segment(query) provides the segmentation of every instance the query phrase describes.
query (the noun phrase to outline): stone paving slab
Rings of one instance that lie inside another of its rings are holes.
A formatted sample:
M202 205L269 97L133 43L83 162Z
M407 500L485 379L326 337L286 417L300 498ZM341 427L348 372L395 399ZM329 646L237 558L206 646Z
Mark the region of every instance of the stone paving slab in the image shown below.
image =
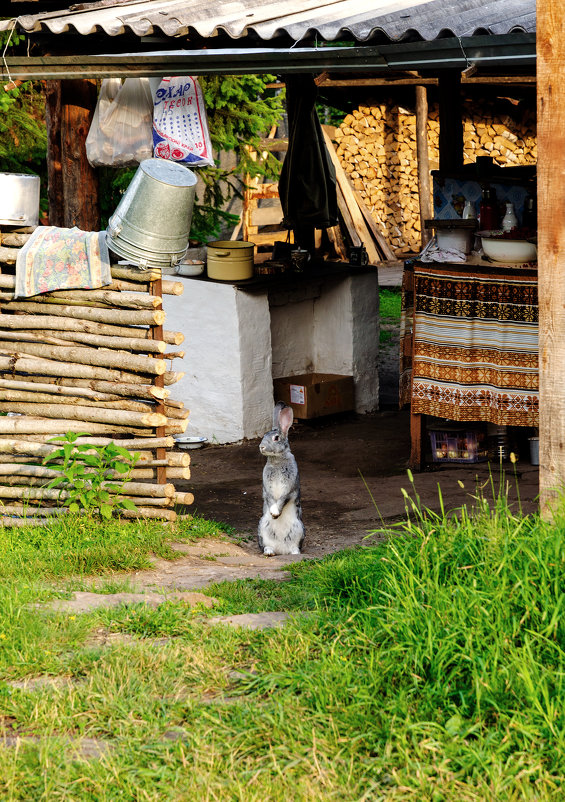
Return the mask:
M36 609L48 610L56 612L82 613L97 609L115 607L124 604L135 604L142 603L154 608L167 601L183 601L192 606L201 604L209 608L214 606L217 602L215 598L196 592L172 592L165 595L153 592L141 593L126 593L101 594L90 592L75 592L71 599L59 599L47 604L35 604Z
M112 748L109 742L91 738L71 738L67 736L40 736L19 734L11 735L0 735L0 747L5 747L20 748L26 745L34 745L38 746L41 743L57 740L58 743L62 737L73 757L83 759L98 759L108 752Z
M281 627L289 620L290 616L287 612L261 612L263 613L243 614L229 616L213 617L205 620L206 622L213 625L218 624L223 624L235 627L254 630L261 630L270 628Z

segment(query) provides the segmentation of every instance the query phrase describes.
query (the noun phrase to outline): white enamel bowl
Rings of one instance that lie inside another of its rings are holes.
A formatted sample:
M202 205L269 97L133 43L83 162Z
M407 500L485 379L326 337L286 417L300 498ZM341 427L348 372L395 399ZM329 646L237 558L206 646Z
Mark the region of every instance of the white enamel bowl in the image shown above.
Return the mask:
M537 248L536 244L527 240L498 239L488 236L481 236L482 247L485 255L495 261L510 263L523 263L537 260Z

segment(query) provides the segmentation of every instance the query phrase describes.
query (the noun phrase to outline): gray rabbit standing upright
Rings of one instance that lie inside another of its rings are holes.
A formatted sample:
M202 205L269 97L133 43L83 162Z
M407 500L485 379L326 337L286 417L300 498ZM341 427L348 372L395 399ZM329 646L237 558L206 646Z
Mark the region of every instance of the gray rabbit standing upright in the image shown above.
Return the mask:
M263 514L258 525L258 543L265 556L287 554L299 554L304 538L304 530L300 498L300 484L297 464L288 444L288 432L293 421L293 409L280 402L274 407L273 420L273 429L264 435L260 444L260 451L268 459L263 471Z

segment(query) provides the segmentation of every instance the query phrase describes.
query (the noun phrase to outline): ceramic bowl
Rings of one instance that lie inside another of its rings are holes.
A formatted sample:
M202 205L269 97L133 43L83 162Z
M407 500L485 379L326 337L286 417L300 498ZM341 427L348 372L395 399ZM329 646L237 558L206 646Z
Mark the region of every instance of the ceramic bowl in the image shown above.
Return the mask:
M182 262L177 265L175 269L176 275L187 277L196 276L201 275L204 271L204 261L188 261L186 262Z
M537 260L537 248L536 244L528 240L515 240L482 235L481 239L483 251L486 256L498 262L515 263L523 263Z
M180 435L175 438L175 443L177 447L184 449L193 449L202 447L207 442L207 438L203 437L193 436Z

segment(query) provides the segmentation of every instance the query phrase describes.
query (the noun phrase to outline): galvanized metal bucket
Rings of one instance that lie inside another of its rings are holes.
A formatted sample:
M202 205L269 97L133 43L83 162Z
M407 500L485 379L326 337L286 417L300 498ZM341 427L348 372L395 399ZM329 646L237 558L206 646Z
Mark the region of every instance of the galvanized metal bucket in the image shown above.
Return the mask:
M179 263L187 252L197 179L194 173L180 164L165 160L152 158L141 162L137 171L109 222L106 232L106 241L110 250L142 269L171 267Z

